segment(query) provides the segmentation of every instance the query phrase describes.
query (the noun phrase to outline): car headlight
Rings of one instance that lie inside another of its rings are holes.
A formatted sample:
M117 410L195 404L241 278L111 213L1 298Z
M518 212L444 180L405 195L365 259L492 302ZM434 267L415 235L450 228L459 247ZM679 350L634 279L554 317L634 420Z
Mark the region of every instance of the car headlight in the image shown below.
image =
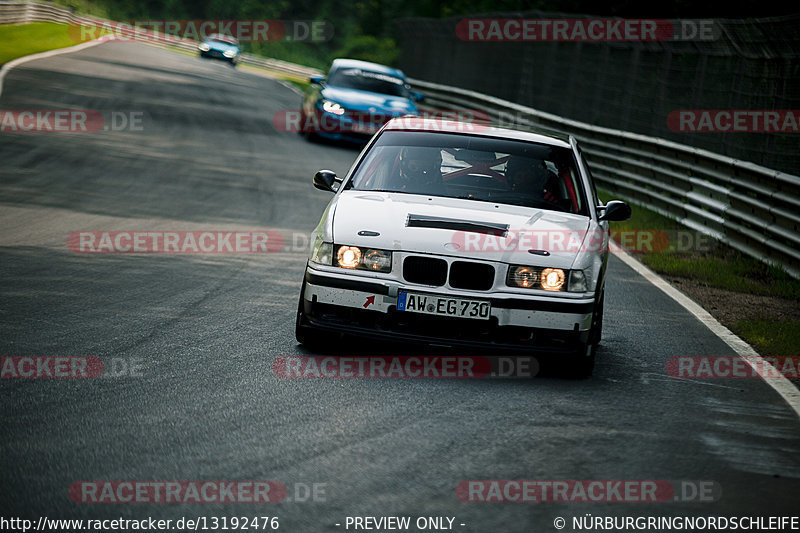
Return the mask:
M374 249L369 249L363 254L362 261L362 265L368 270L380 272L390 272L392 267L391 252Z
M337 115L342 115L345 111L343 107L338 103L327 100L323 100L322 105L322 109L327 112Z
M333 246L331 242L324 242L319 238L314 241L311 253L310 261L319 264L332 266L333 262L332 258Z
M344 268L353 269L367 270L375 272L390 272L392 267L392 259L391 252L383 250L367 248L363 249L355 246L343 245L335 246L336 250L334 265Z
M534 289L541 289L551 291L562 291L567 289L566 283L566 274L564 270L555 268L543 268L521 265L513 265L509 269L506 281L507 286Z
M223 55L228 58L233 58L236 54L236 52L232 50L225 50L227 51L223 52Z
M511 273L510 271L509 279L517 286L525 288L530 288L537 284L539 279L538 273L535 268L519 266L521 267L513 267Z
M205 43L201 43L198 47L201 51L209 51L211 46Z
M564 285L565 279L565 272L561 269L547 268L541 271L541 285L543 289L551 291L560 291Z
M360 265L362 256L360 248L352 246L340 246L337 251L337 266L354 269Z

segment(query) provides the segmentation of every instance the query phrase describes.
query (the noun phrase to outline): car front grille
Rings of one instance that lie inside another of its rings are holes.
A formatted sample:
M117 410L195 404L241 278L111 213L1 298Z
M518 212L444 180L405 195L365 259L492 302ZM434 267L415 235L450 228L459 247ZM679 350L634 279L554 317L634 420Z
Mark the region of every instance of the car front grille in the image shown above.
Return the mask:
M442 259L416 256L412 256L405 259L403 266L403 277L407 282L433 286L443 286L448 279L451 287L461 289L486 291L491 289L494 283L495 271L494 267L488 264L459 261L454 262L449 267L449 279L448 275L448 263Z
M450 266L449 283L451 287L461 289L485 291L491 289L494 283L495 271L494 267L488 264L457 261Z
M419 284L437 286L444 285L447 279L447 270L448 266L446 261L441 259L414 256L405 258L403 265L403 276L406 281Z

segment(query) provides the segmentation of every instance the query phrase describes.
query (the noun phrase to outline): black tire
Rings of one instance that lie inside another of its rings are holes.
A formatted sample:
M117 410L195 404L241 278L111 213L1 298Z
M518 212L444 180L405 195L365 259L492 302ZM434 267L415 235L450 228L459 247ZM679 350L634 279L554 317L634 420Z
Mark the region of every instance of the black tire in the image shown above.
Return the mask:
M598 302L595 307L592 321L590 337L590 343L597 345L599 344L602 338L603 317L604 303L604 288L601 292Z
M313 131L304 131L300 133L305 137L307 141L311 142L316 143L319 139L318 135Z
M300 293L296 317L295 332L295 336L298 343L305 345L310 341L309 328L308 326L304 324L304 300L303 296L305 291L306 286L305 282L303 282Z
M312 351L317 351L324 347L323 336L318 332L304 320L304 301L303 296L305 292L306 285L304 280L301 290L298 305L295 328L295 337L298 343L302 345L306 348Z
M565 370L571 375L577 378L588 378L593 374L596 358L597 347L602 337L603 314L604 304L604 289L601 293L594 310L587 342L579 345L573 355L569 357L566 362L568 366Z
M315 132L305 129L305 126L308 122L306 113L302 109L302 102L301 105L301 111L300 122L301 126L298 133L305 138L308 142L315 142L319 140L319 138Z
M596 358L596 344L587 343L580 346L573 355L567 359L568 368L566 370L570 376L577 378L587 378L592 376Z

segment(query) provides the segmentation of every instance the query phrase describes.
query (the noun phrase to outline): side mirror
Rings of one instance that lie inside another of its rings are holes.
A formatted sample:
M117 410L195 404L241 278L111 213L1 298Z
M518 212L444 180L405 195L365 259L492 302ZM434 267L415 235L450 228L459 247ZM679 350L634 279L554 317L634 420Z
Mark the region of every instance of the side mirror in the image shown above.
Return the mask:
M322 85L325 77L316 75L315 76L311 76L309 79L309 83L313 85Z
M330 170L320 170L314 175L313 182L315 188L330 192L337 192L334 188L334 183L340 183L341 179L337 177L336 173Z
M599 208L604 210L603 214L599 217L599 220L618 221L623 221L629 219L631 215L631 208L624 202L616 200L613 200L608 202L605 206L599 206Z
M416 102L422 102L426 99L425 98L424 94L415 91L411 91L411 95L413 100Z

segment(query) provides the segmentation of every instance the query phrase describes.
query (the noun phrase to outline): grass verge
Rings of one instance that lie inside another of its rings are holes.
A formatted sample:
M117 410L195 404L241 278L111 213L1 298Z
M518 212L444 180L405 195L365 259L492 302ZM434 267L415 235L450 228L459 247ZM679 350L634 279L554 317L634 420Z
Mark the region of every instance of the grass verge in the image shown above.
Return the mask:
M737 321L732 329L754 347L760 354L771 356L797 356L800 343L800 320L794 319L783 321L777 321L765 318L756 318Z
M0 41L3 45L0 49L0 66L14 59L33 54L76 45L89 39L81 39L81 32L65 24L43 22L17 25L0 25Z

